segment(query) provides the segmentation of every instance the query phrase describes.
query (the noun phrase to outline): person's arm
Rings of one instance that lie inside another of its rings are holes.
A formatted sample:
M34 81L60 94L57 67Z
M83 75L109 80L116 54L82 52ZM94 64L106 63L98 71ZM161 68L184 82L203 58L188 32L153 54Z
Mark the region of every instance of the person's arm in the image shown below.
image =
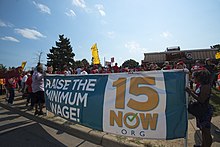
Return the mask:
M210 94L210 86L208 85L205 85L201 86L201 87L200 91L201 89L199 97L194 91L193 91L187 87L186 90L193 98L197 100L201 103L204 103L208 98Z
M195 99L198 100L198 95L192 90L188 87L186 87L186 92L190 95Z
M201 90L200 95L198 101L202 103L203 103L208 99L210 95L210 90L211 92L210 88L211 88L209 84L201 86Z

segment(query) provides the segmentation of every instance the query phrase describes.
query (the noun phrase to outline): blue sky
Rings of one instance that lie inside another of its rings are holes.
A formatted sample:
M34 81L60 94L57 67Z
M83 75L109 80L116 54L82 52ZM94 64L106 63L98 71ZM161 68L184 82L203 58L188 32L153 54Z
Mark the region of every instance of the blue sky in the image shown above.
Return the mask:
M90 62L91 60L91 46L96 42L99 50L99 55L102 65L104 62L104 57L108 62L112 56L120 66L125 60L134 59L140 63L144 58L144 53L153 52L160 52L165 51L166 47L177 46L184 50L191 49L210 48L210 45L220 44L220 0L104 0L34 0L0 0L0 63L8 67L12 66L16 67L20 65L22 61L27 61L26 69L36 66L38 54L43 51L42 62L47 63L46 55L55 43L59 39L58 35L63 34L70 39L75 55L75 60L81 60L85 58Z

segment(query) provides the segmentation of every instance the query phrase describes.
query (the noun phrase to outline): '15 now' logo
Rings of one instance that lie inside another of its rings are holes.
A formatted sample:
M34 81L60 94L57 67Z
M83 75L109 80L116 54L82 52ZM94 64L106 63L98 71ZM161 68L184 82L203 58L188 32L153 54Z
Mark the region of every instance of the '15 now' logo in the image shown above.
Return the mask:
M154 109L158 106L159 100L159 96L157 91L151 87L149 86L151 85L155 85L155 77L132 77L130 80L129 94L134 96L136 97L141 95L145 95L147 98L146 102L141 102L134 99L130 98L126 106L134 110L139 111L138 113L131 112L127 112L124 115L122 110L125 109L125 99L126 85L127 79L125 78L120 78L117 80L113 82L112 86L117 88L116 89L116 94L115 107L116 109L121 109L121 111L119 110L117 112L113 110L110 110L110 126L114 126L116 122L118 127L123 127L123 125L130 129L134 129L141 125L144 130L148 130L150 126L150 130L155 130L157 125L158 115L158 113L146 113L146 111L150 111Z

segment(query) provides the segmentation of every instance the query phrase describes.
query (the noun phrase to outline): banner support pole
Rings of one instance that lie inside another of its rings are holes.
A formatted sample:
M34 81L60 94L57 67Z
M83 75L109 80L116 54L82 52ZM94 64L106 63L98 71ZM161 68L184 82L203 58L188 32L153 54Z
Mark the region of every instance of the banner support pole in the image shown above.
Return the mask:
M189 96L187 92L186 93L186 108L187 112L186 113L187 125L186 136L184 138L184 147L187 147L188 145L188 98ZM186 75L186 79L185 77L186 81L185 80L186 83L186 87L190 86L189 85L189 71L186 71L185 69Z

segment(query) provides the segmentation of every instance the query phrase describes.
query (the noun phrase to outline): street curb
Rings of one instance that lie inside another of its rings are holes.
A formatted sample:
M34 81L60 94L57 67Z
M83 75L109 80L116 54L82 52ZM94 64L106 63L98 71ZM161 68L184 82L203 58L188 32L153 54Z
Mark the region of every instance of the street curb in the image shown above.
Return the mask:
M82 126L78 124L68 125L63 124L63 122L53 121L48 118L46 117L48 116L35 116L30 112L26 112L22 111L18 108L12 106L12 107L6 104L4 104L1 102L0 101L0 106L6 109L16 113L20 115L29 119L48 126L56 129L61 130L71 135L75 136L84 140L89 141L98 145L100 145L108 147L113 147L111 146L118 147L130 147L137 146L137 144L127 142L127 143L117 141L116 137L113 136L109 134L95 130Z

